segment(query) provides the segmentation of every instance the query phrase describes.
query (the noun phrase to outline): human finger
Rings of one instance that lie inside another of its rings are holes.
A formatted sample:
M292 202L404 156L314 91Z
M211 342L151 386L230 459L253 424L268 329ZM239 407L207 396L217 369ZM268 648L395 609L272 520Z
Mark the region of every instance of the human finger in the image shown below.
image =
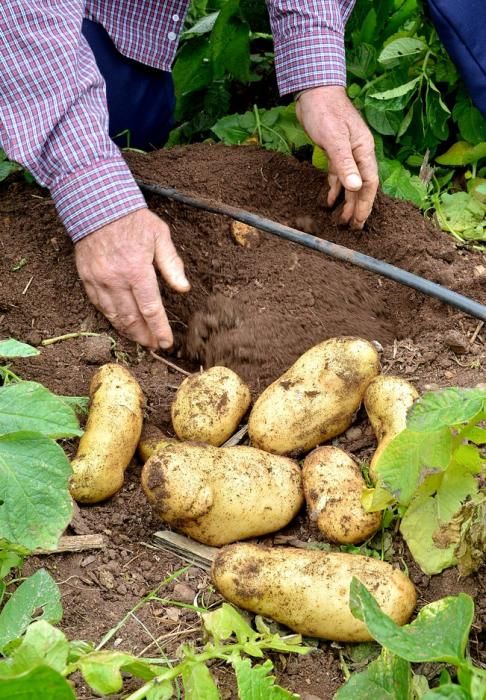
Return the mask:
M335 173L329 172L328 178L329 188L327 199L327 204L330 208L334 205L341 191L342 187L341 183L338 177Z
M346 190L345 193L345 199L343 204L339 211L338 216L338 220L339 224L344 225L349 224L352 219L354 215L356 205L359 193Z
M362 180L358 166L354 158L350 141L349 134L343 133L337 136L334 142L327 144L326 150L332 165L333 172L336 174L340 182L345 189L351 191L358 191L362 186Z
M176 291L181 292L187 292L190 288L190 284L186 277L183 262L178 254L167 229L167 234L157 234L155 241L155 262L162 276L169 286Z
M173 335L162 301L154 267L150 266L140 280L132 283L132 292L139 310L152 335L155 339L158 347L165 349L170 348L173 344Z
M363 186L359 192L357 199L353 217L351 221L352 226L359 229L363 227L371 212L378 188L379 184L378 170L374 151L374 147L363 154L363 156L357 158L363 182Z
M105 289L100 287L98 291L98 303L97 307L117 330L124 335L134 341L146 347L157 348L158 344L157 340L142 315L132 292L129 288L123 289Z

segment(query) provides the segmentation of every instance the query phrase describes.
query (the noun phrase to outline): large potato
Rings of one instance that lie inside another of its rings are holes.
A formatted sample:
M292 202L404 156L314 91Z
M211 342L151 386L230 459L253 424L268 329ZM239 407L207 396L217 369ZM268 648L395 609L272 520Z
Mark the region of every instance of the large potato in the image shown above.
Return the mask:
M201 373L192 375L184 380L178 390L171 408L172 421L175 432L180 439L189 441L202 442L215 446L222 445L235 431L241 419L248 409L251 401L250 389L233 370L223 367L215 366Z
M172 444L176 444L180 443L177 439L168 437L156 426L146 422L143 426L141 435L137 450L139 457L144 463L156 452Z
M70 484L70 491L73 498L79 502L94 503L107 499L119 490L123 484L125 471L133 456L140 438L142 428L144 399L142 391L138 383L128 370L118 364L106 364L95 373L90 384L90 405L85 432L81 438L76 456L71 463L73 473Z
M366 483L357 464L343 451L337 447L325 446L316 449L307 456L304 462L302 475L305 495L311 518L328 541L342 544L363 542L379 529L381 522L381 513L367 513L361 504L361 495Z
M364 397L364 405L379 444L370 463L369 473L372 480L376 483L376 464L382 452L390 441L406 428L407 412L419 396L414 386L402 378L394 376L381 375L373 380L367 388Z
M365 625L353 616L349 607L349 590L353 576L357 577L371 592L376 599L381 609L397 623L403 626L409 619L416 604L416 593L413 585L405 574L382 561L353 554L321 552L282 547L267 548L251 544L236 544L224 548L217 554L212 567L212 580L219 592L230 602L244 609L273 619L304 635L343 642L360 642L372 639Z
M276 531L289 523L303 504L303 490L300 470L297 463L289 459L269 454L250 447L241 446L222 448L203 445L182 444L169 446L154 454L145 464L142 474L142 486L157 515L165 522L204 544L218 546L235 541Z
M265 390L256 402L249 417L249 433L252 446L277 454L299 454L307 451L345 431L351 423L369 383L381 371L377 351L370 342L357 338L343 337L327 340L312 348L299 358L289 370Z

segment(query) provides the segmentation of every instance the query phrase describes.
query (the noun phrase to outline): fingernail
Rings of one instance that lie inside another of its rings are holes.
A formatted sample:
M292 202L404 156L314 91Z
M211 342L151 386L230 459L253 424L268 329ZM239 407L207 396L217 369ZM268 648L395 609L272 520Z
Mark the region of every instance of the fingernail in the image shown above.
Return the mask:
M173 344L172 342L167 340L164 340L160 342L160 345L161 349L166 350L170 349L171 348Z
M345 187L348 189L355 190L360 189L362 185L362 181L360 176L357 174L351 174L346 177L345 182Z

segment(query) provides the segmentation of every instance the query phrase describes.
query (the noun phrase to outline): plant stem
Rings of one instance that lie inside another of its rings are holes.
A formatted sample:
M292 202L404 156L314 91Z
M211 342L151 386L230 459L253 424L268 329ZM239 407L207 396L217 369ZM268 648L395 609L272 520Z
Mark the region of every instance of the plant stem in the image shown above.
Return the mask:
M255 103L253 107L254 117L255 115L256 128L259 140L259 145L263 145L262 127L258 108L256 104Z
M42 340L41 343L42 346L48 346L65 340L78 338L81 337L100 337L106 334L101 333L90 332L73 332L69 333L59 336ZM113 345L116 343L110 338Z

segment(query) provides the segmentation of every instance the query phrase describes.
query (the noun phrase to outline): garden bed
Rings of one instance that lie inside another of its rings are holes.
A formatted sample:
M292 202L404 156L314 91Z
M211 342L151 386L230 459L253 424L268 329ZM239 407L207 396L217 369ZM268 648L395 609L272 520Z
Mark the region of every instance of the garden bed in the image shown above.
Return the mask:
M263 233L257 248L240 248L231 237L228 220L149 195L148 205L170 224L176 245L185 261L192 290L186 297L162 291L177 342L171 360L191 371L204 364L226 363L242 374L256 395L311 345L334 335L355 335L378 341L383 347L383 370L408 378L420 389L454 385L471 386L484 381L485 339L476 320L395 283ZM115 333L88 302L76 274L72 252L48 195L17 178L0 188L0 334L37 344L43 339L79 330L111 334L115 347L101 338L77 338L44 348L39 356L15 362L15 369L22 377L39 381L60 394L85 395L95 367L115 358L127 362L147 395L147 418L164 430L170 430L169 406L182 377ZM294 159L250 147L238 148L198 145L144 155L131 153L127 160L138 178L245 208L408 269L486 303L486 259L481 255L459 249L410 205L380 195L365 232L352 232L335 224L332 213L322 206L325 181L323 174ZM62 625L69 637L99 641L142 597L182 564L177 558L149 547L152 533L162 525L152 517L139 484L140 465L133 464L123 490L106 504L81 509L72 524L74 534L103 533L108 541L105 550L30 559L26 571L44 564L61 584L65 613ZM194 612L150 602L113 637L118 648L138 653L150 645L150 655L158 653L152 639L164 636L160 644L171 659L180 643L200 639L200 627ZM343 682L336 645L321 643L319 652L306 658L274 658L280 684L302 694L309 693L326 700ZM471 639L471 654L479 659L479 633L486 606L480 575L459 580L455 568L430 579L412 563L398 537L393 558L404 558L419 592L419 606L462 589L475 597L478 615ZM194 567L160 593L162 597L187 601L197 593L200 604L217 600L203 571ZM339 443L360 460L369 458L376 443L361 413L356 424ZM285 534L301 543L316 538L303 515ZM228 697L233 697L231 673L223 668L215 671Z

